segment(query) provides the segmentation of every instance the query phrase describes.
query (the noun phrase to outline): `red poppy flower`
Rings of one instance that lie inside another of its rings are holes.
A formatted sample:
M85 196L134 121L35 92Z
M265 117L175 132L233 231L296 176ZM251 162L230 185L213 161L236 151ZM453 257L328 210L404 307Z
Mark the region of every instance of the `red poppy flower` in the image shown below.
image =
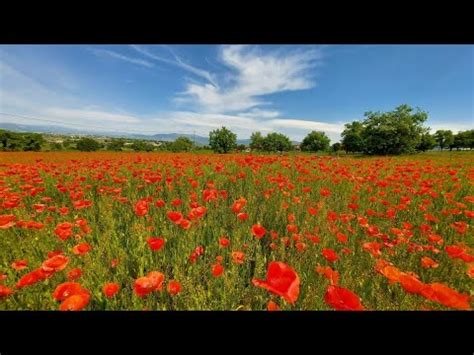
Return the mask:
M255 286L264 288L271 292L281 296L291 304L295 303L299 296L300 284L300 280L298 274L293 269L283 262L270 262L268 267L266 280L253 279L252 282Z
M172 296L177 295L181 290L181 285L178 281L172 280L170 281L169 282L167 288L168 293Z
M50 271L46 271L41 268L37 269L36 269L29 273L25 275L17 282L16 287L19 288L32 285L47 278L51 277L54 272L54 270Z
M2 285L0 285L0 298L7 297L12 294L13 294L13 290L6 286Z
M470 298L469 295L465 295L458 292L443 284L437 283L432 283L427 287L423 289L422 294L424 297L430 300L441 304L447 307L464 310L468 310L471 309L469 302Z
M224 237L222 237L219 242L221 247L225 247L224 248L230 245L230 240Z
M174 223L178 225L183 218L183 217L182 213L174 211L169 211L168 213L167 211L167 217Z
M261 239L266 233L266 229L259 224L256 224L252 226L252 233L257 239Z
M191 225L191 221L190 221L186 219L181 219L179 223L179 224L181 228L187 230L185 229L189 229Z
M249 217L250 216L246 213L238 213L237 216L238 219L242 221L244 221L248 219Z
M232 255L232 259L234 263L241 264L243 264L245 256L245 253L244 253L240 251L233 251L231 255Z
M56 255L44 261L41 268L46 272L57 272L62 270L65 269L69 261L69 258L65 256L60 254L61 255Z
M69 271L67 275L68 280L72 281L77 279L81 277L82 273L81 269L79 268L74 268Z
M84 242L85 243L81 243L73 247L72 252L77 255L83 255L89 252L92 248L88 243Z
M436 268L440 265L432 259L428 257L422 257L421 262L422 267L425 268Z
M76 294L69 297L64 300L61 304L59 309L62 311L77 311L81 310L87 306L89 302L90 298L90 294L86 292Z
M211 272L214 277L218 277L221 276L224 271L224 267L220 264L218 263L211 266Z
M339 273L328 266L319 266L319 264L316 268L316 272L319 274L323 275L329 280L332 285L337 285L339 280Z
M356 294L349 290L345 288L333 285L327 287L327 291L324 297L326 303L332 307L337 310L364 310L359 298Z
M333 249L323 249L322 252L323 257L330 262L334 262L338 260L339 258L339 257Z
M147 242L151 250L156 251L160 250L163 246L164 246L165 242L164 238L160 237L152 237L148 239Z
M112 298L120 289L120 285L117 283L106 283L103 287L103 291L104 295L108 298Z
M148 213L149 209L149 206L148 201L144 200L139 200L135 205L134 210L135 214L140 217L143 216L144 216Z
M165 201L164 201L160 199L155 202L155 206L160 208L165 206Z
M19 271L27 268L28 264L28 260L18 260L14 262L11 265L13 269Z
M5 215L0 215L0 229L7 229L13 227L15 224L15 222L14 222L16 218L17 217L12 214L9 214Z
M143 297L152 292L161 290L165 277L163 273L154 271L145 276L140 278L135 281L134 288L135 292L139 297Z
M63 222L65 223L58 224L54 232L60 239L64 241L68 239L72 234L73 233L72 229L74 225L73 224L68 222Z
M75 282L66 282L57 286L53 293L53 298L57 301L62 301L71 296L83 292L84 290L80 284Z
M276 311L280 310L280 308L274 301L270 300L267 305L267 310L270 311Z

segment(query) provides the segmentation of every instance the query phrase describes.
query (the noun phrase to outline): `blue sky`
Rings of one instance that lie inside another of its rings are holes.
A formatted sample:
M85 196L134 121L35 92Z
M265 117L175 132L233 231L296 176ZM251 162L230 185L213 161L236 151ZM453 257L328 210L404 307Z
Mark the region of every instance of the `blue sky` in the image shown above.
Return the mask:
M428 124L433 130L445 128L455 131L474 128L474 47L454 45L282 45L241 46L207 45L128 45L54 45L4 46L0 47L0 112L30 116L59 122L53 124L102 131L124 131L149 134L162 133L194 133L207 136L209 131L223 125L237 133L240 139L247 138L256 130L266 133L276 131L284 133L299 141L311 130L323 130L334 142L339 139L344 123L363 118L364 112L390 110L403 102L429 112ZM35 125L41 122L0 114L0 121Z

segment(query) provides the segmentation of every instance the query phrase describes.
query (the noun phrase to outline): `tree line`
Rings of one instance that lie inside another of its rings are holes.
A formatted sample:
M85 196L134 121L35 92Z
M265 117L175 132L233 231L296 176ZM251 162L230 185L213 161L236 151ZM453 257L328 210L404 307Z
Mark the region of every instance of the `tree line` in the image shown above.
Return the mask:
M237 135L225 127L211 131L209 135L209 146L198 147L188 137L178 137L174 142L155 142L117 138L109 138L105 143L89 137L83 137L77 140L67 139L60 143L56 142L49 143L49 150L68 150L91 151L103 150L116 151L130 150L151 152L156 151L186 152L201 149L211 149L217 153L226 153L237 150L242 151L249 148L253 151L272 152L285 152L293 150L298 150L310 152L331 152L361 153L369 155L396 155L427 151L435 148L444 149L474 149L474 130L461 131L456 134L449 130L439 130L430 135L430 128L423 126L428 117L427 113L419 109L415 110L407 105L400 105L392 111L386 112L366 112L364 120L345 124L345 128L341 134L342 140L331 145L330 140L324 132L314 131L307 134L300 144L294 144L287 135L275 132L269 133L265 136L260 132L253 132L250 138L249 146L237 145ZM0 130L0 150L9 151L40 151L47 144L40 133L20 133Z

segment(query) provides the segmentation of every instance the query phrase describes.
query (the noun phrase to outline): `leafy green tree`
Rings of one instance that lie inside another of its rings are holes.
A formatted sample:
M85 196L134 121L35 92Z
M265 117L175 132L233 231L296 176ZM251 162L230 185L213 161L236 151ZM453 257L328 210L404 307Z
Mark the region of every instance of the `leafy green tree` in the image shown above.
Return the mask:
M190 151L195 148L194 147L194 143L187 137L182 136L177 138L176 139L176 140L169 145L169 149L174 152L185 152Z
M330 140L324 132L312 131L303 139L301 146L301 150L304 151L316 152L319 151L325 151L329 149L330 144Z
M437 130L434 135L434 137L440 149L442 149L450 147L454 142L454 138L453 134L451 130Z
M88 152L92 151L96 151L100 149L100 144L94 139L86 137L83 137L77 141L76 146L78 150Z
M227 127L222 127L221 129L217 129L210 132L209 137L209 144L211 148L212 148L214 152L223 153L227 153L236 147L237 143L237 135L226 128Z
M342 144L346 152L362 152L364 149L364 142L362 137L362 133L364 128L362 122L356 121L346 124L344 130L341 134L342 138Z
M43 143L44 145L44 140L42 135L37 133L29 133L24 135L23 144L23 150L26 151L41 151L42 145Z
M450 149L456 148L458 150L461 148L467 148L472 149L474 146L474 130L469 130L467 131L461 131L454 135L453 143L450 145Z
M55 151L59 151L63 150L63 145L61 143L57 142L53 142L51 145L51 149Z
M142 141L137 140L136 142L135 140L131 146L131 150L132 149L135 151L144 151L149 152L154 150L154 146L148 142Z
M342 144L338 142L334 143L331 147L332 151L336 153L342 150L343 148Z
M238 144L240 145L237 145L236 149L240 151L245 151L246 147L247 149L246 145L242 144Z
M64 149L72 149L72 148L74 145L74 143L72 139L66 139L63 141L63 145Z
M292 150L293 147L291 142L289 138L286 136L282 134L274 132L269 134L263 139L262 148L265 151L273 152L278 151L288 151Z
M23 149L24 145L24 136L18 133L5 130L0 130L0 149L4 151L20 151Z
M427 113L418 109L415 113L409 105L400 105L394 111L382 113L380 112L365 112L366 119L362 122L364 127L362 134L364 145L363 149L366 154L395 155L415 152L416 148L420 141L420 137L424 133L425 129L422 125L428 118Z
M253 132L250 138L250 143L249 145L252 150L262 150L263 148L263 144L264 138L260 132Z
M107 150L117 151L121 151L124 146L125 142L125 140L121 139L112 139L107 145Z
M416 148L419 151L425 152L425 151L433 149L436 145L436 141L433 135L432 135L428 132L426 132L421 135L420 140Z

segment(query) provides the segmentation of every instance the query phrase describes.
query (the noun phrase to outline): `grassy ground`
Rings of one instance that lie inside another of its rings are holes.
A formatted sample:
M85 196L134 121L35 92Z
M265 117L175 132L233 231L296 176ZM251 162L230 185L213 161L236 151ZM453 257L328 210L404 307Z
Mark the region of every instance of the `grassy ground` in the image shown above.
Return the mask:
M471 305L474 293L472 260L474 243L472 224L474 205L474 154L470 152L447 152L398 157L320 156L305 154L286 155L134 153L95 153L50 152L46 153L0 153L0 216L14 215L14 222L0 222L0 267L4 296L0 296L0 310L57 310L61 304L51 295L57 286L68 281L68 272L78 267L83 274L76 280L90 295L84 310L265 310L271 299L283 310L324 310L337 308L325 298L330 281L315 270L318 265L327 266L339 273L338 285L356 295L365 309L382 310L455 309L456 302L442 299L466 297ZM300 287L296 302L291 304L281 297L253 284L253 278L265 279L270 261L280 261L290 266L299 275ZM448 286L453 292L429 298L425 293L407 291L401 282L390 282L379 266L382 259L404 273L412 272L423 285L438 283ZM65 268L31 285L17 288L17 282L31 271L41 268L49 252L61 250L69 260ZM164 273L163 289L139 298L134 289L135 281L153 271ZM192 202L207 209L203 216L192 219L188 230L174 223L167 216L168 211L180 211L186 219ZM63 242L54 231L63 222L73 223L72 235ZM232 210L233 203L242 197L247 201L241 212L248 214L248 220L240 220ZM121 289L112 297L106 297L102 287L107 283L117 283ZM163 237L166 244L154 252L146 241L151 237ZM150 199L144 216L137 215L136 207L138 200ZM329 262L321 252L329 247L340 256L336 262ZM88 243L92 250L77 256L72 248L80 243ZM252 226L259 223L267 232L261 240L252 234ZM170 280L178 281L182 289L173 296L167 289ZM438 267L422 267L422 257L432 258ZM236 263L232 255L236 250L245 254L243 264ZM199 245L205 251L192 263L189 258ZM27 267L17 271L11 264L20 260L27 260ZM211 269L220 263L225 271L218 277L212 275ZM75 225L78 218L86 220L90 230ZM371 252L366 243L378 243L380 252ZM448 245L462 250L457 256L446 251ZM222 236L230 240L230 245L224 248L219 244ZM24 225L21 221L40 221L43 226ZM160 199L166 203L162 208L154 204ZM60 214L60 207L68 207L68 213ZM177 199L183 201L179 206L171 205Z

